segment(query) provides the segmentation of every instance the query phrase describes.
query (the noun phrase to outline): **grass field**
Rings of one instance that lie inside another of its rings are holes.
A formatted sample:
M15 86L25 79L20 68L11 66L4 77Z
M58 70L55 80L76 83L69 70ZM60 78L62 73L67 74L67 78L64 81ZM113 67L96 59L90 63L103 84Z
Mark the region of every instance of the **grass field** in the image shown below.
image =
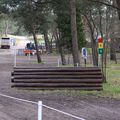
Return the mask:
M120 61L119 59L118 64L115 64L115 62L112 62L108 61L107 66L107 73L106 71L107 75L106 77L107 79L107 83L104 83L103 86L103 91L82 91L76 90L78 91L74 90L62 90L52 91L53 94L53 92L58 92L62 94L71 95L73 96L76 95L74 96L78 95L76 96L83 95L92 95L97 97L101 96L100 97L118 98L120 98ZM50 56L48 56L48 59L46 59L46 56L42 57L44 58L44 62L41 64L46 64L47 62L50 64L52 62L56 62L55 65L56 67L57 65L57 58L59 58L55 56L55 58L51 59L51 62L50 60ZM37 64L37 62L33 59L31 58L32 63ZM74 65L68 65L64 66L60 65L60 66L65 67L71 67ZM26 63L24 64L27 64L28 60L27 61L28 57L27 59L25 55L24 58L26 58ZM92 66L92 64L87 64L87 67ZM19 61L18 62L21 60L23 62L20 58L21 56L18 57ZM51 91L45 91L47 92L51 92ZM48 62L47 60L49 60L49 62ZM84 66L83 64L82 66Z
M115 64L111 63L113 64L108 64L107 67L107 71L106 75L107 73L106 79L107 77L107 83L104 83L103 86L103 91L81 91L77 90L79 91L72 90L70 91L66 90L62 91L62 93L66 93L64 94L75 96L73 95L78 96L84 95L82 96L89 95L90 95L98 97L102 97L115 98L119 98L120 100L120 64ZM60 90L59 92L61 92Z
M104 89L100 94L103 96L116 98L120 98L120 64L110 64L109 66L108 64L107 71L107 83L104 84Z

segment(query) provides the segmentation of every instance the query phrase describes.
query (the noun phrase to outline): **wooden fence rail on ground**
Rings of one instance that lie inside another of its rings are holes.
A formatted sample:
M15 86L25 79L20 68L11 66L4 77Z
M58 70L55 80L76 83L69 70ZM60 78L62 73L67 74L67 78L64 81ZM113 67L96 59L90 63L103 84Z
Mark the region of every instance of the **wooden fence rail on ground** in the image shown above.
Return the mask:
M66 89L64 88L71 89L89 90L101 90L103 89L102 85L103 81L102 78L102 74L100 68L94 67L80 68L82 67L42 67L44 68L38 67L23 67L19 66L21 67L14 67L14 69L12 73L11 74L12 78L11 76L12 87L24 88L39 89Z

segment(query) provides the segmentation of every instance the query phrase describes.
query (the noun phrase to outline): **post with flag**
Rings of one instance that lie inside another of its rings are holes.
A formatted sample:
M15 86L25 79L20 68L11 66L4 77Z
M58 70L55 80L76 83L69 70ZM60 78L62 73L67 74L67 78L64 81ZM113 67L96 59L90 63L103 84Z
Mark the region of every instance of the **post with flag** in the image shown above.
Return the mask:
M99 38L98 39L98 50L99 58L99 62L97 63L101 62L101 66L102 72L104 75L103 64L103 58L104 46L104 41L102 37L101 37Z
M102 37L98 38L98 49L99 59L99 63L98 61L100 67L100 62L101 64L102 69L103 67L103 46L104 48L103 42L103 38Z
M103 55L103 38L98 38L98 53L102 55Z

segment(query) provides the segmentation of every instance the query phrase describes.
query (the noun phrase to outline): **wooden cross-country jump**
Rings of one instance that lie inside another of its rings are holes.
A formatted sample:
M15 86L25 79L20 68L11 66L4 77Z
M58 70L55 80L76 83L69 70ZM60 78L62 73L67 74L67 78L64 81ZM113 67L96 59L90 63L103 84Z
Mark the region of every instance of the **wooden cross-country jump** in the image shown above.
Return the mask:
M14 69L12 73L12 77L11 79L12 83L12 87L24 88L41 89L65 89L63 88L71 89L88 90L101 90L103 89L102 84L103 83L101 69L97 67L88 67L84 68L80 67L14 67Z

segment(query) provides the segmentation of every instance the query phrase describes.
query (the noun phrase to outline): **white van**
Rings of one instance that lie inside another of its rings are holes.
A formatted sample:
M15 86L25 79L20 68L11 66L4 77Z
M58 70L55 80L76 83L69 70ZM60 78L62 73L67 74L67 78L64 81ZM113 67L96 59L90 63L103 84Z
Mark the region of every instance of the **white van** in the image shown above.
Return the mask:
M6 37L2 38L1 39L1 49L10 49L10 45L11 41L10 43L10 38L4 38Z

